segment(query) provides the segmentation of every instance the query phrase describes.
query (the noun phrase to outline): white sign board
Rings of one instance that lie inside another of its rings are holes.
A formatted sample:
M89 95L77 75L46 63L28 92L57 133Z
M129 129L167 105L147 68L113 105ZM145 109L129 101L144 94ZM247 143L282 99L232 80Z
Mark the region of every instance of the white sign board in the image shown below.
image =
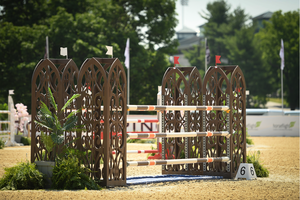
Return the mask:
M236 175L235 180L240 179L253 180L257 179L256 173L254 167L252 163L240 163L240 165L238 171Z
M290 137L298 137L299 135L299 116L292 116L280 115L276 116L252 115L247 115L246 118L246 127L248 130L248 134L251 136L263 136L261 137L269 136Z

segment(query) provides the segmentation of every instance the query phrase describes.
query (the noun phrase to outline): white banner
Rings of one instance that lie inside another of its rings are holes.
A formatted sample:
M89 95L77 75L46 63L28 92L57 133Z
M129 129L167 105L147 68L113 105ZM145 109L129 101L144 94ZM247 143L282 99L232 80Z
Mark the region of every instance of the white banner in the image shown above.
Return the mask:
M155 131L159 130L157 128L157 123L153 122L155 123L127 123L127 131L130 132L142 132ZM143 119L147 120L149 119L153 120L157 120L157 115L129 115L128 114L127 119Z
M246 127L248 130L248 134L251 136L276 136L283 137L281 136L290 137L299 137L299 116L281 116L283 115L275 116L263 116L251 115L247 115L246 118Z

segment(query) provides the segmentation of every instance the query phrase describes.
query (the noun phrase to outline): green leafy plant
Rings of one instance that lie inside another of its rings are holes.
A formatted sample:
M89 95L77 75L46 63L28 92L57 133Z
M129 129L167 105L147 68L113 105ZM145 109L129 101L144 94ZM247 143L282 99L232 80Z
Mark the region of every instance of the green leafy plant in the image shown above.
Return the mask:
M23 143L25 145L31 145L31 139L28 137L21 137L21 143Z
M33 163L29 163L29 161L25 162L22 162L13 167L7 168L5 168L5 172L4 176L0 179L0 188L3 190L10 190L29 189L40 189L44 188L45 180L45 178L41 172L40 172L36 169L36 165Z
M77 118L76 114L81 110L72 111L66 118L63 118L63 114L65 109L72 103L72 101L80 96L80 94L74 94L65 104L59 112L55 101L52 93L50 88L48 88L48 95L50 103L54 110L52 113L45 103L41 101L41 107L37 114L38 120L35 120L35 123L42 128L46 128L50 131L50 135L47 135L42 132L41 139L47 151L50 152L50 160L55 162L58 146L64 142L64 135L63 137L64 132L82 130L83 125L77 125Z
M258 152L254 152L252 153L250 152L248 156L247 154L247 163L252 163L255 169L255 170L257 177L267 177L269 176L269 172L267 168L265 168L262 164L261 165L259 160L260 158L260 151L256 151Z
M254 144L253 140L249 138L250 136L248 133L248 128L246 128L246 143L250 145L253 145Z
M55 189L91 189L96 190L101 189L99 185L91 178L86 174L90 172L90 169L82 167L79 163L78 155L73 151L67 151L65 155L67 155L66 156L62 158L58 158L56 163L53 169L52 182L52 187Z
M4 142L3 138L0 138L0 149L3 149L5 145L5 140Z

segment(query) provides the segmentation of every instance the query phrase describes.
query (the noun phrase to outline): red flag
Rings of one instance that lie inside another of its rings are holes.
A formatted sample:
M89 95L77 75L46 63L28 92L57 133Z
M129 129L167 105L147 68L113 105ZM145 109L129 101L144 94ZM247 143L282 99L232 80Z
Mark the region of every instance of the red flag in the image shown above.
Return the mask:
M217 55L215 57L215 64L216 66L219 62L221 65L220 58L222 56Z
M179 64L179 60L178 62L179 56L174 56L174 64Z

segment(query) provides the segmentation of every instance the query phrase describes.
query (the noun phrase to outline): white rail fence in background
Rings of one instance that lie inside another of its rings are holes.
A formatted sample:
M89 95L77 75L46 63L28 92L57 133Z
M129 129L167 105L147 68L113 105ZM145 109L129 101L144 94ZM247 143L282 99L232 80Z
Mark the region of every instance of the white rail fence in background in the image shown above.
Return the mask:
M8 129L4 130L0 130L0 138L5 141L5 146L21 146L15 140L16 129L15 122L14 107L14 103L11 95L15 94L14 93L13 90L9 90L8 103L8 110L0 110L0 114L7 114L8 116L8 120L0 121L0 127L2 123L3 124L8 124L8 126L4 126Z

